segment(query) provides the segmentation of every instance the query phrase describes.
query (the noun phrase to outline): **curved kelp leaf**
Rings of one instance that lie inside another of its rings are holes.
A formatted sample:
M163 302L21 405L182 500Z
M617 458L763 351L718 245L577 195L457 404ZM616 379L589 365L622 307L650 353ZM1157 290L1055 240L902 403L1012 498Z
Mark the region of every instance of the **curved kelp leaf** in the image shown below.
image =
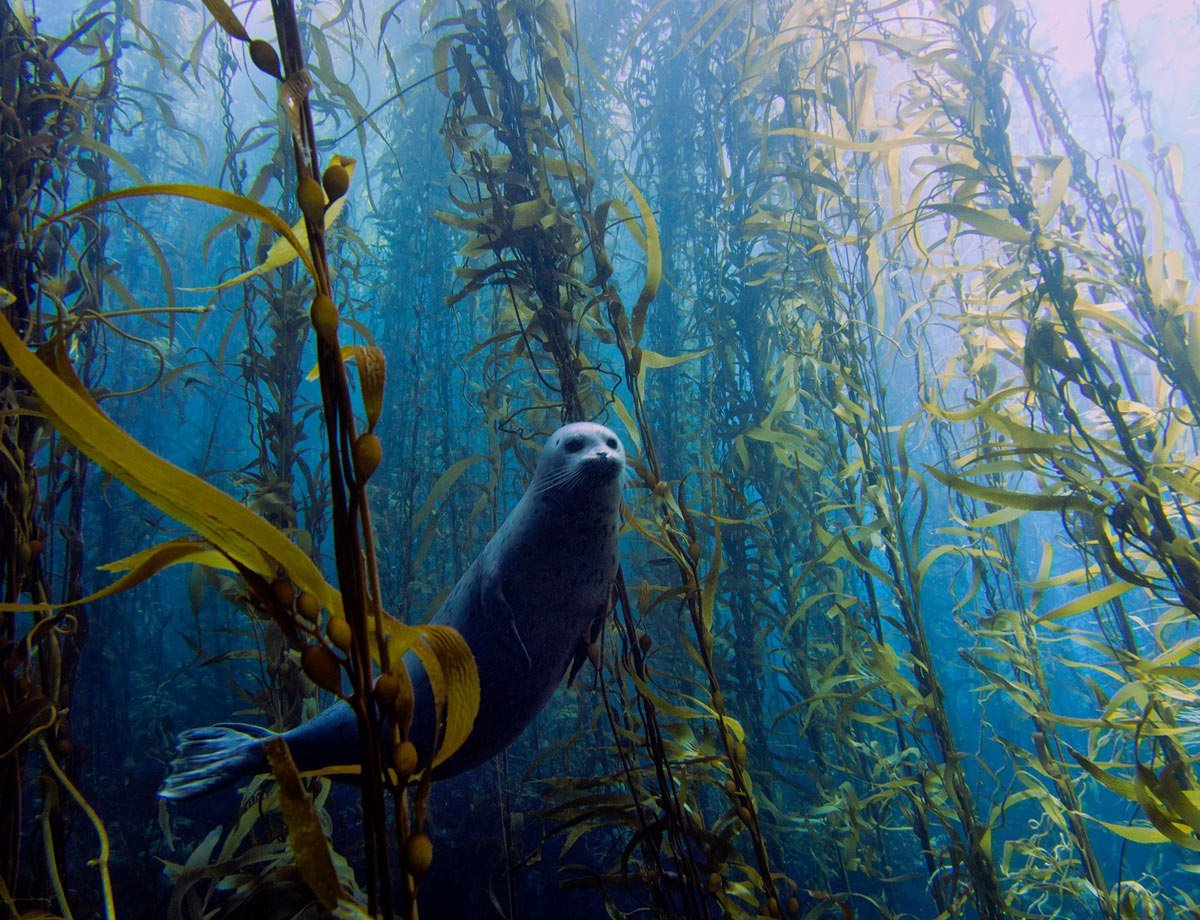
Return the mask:
M302 877L321 905L329 911L335 907L342 893L327 841L311 799L304 789L298 772L287 745L283 738L275 737L264 744L264 752L278 786L280 811L287 829L289 846Z
M1082 766L1084 770L1103 786L1116 794L1129 801L1136 801L1136 793L1133 781L1112 772L1104 769L1075 750L1069 747L1067 749L1071 756Z
M1112 582L1078 597L1037 618L1037 624L1064 619L1082 613L1089 612L1122 595L1132 589L1134 585L1127 582Z
M1141 764L1136 764L1134 778L1134 788L1138 804L1154 828L1175 844L1192 851L1200 851L1200 841L1193 836L1192 829L1188 824L1181 821L1158 801L1159 798L1156 777L1153 771Z
M481 691L473 654L461 635L451 627L439 625L426 625L408 628L413 632L411 649L424 664L434 694L436 711L445 713L445 722L440 745L431 764L437 766L455 753L467 739L473 726L479 707Z
M341 596L322 576L308 556L279 530L215 487L152 453L112 422L85 394L85 389L68 366L60 363L57 374L27 348L5 317L0 316L0 343L16 370L33 388L48 419L74 446L144 499L205 538L233 562L264 577L275 578L281 569L299 588L313 595L326 609L340 610Z
M39 603L19 604L0 604L0 613L42 611L89 604L133 588L166 568L183 563L191 563L219 569L236 570L235 566L206 540L188 537L168 541L119 560L100 566L101 570L125 572L120 578L100 590L81 598L60 604Z
M239 41L248 42L250 37L241 21L228 5L222 0L203 0L204 4L216 21L228 35Z
M1029 511L1051 511L1061 513L1071 510L1089 513L1095 511L1095 505L1084 497L1076 494L1030 494L978 484L962 477L947 474L927 465L926 470L940 483L965 495L1006 507Z
M282 236L293 252L292 259L298 251L310 275L315 271L307 246L278 214L250 198L210 186L180 183L159 184L140 186L114 191L85 202L47 220L40 228L112 201L131 198L160 196L177 197L203 202L244 214L272 228Z
M368 430L373 431L381 416L383 405L382 399L386 377L386 362L384 353L380 348L369 345L346 345L341 347L341 356L344 363L356 362L368 427ZM312 381L319 379L320 373L319 364L315 364L306 375L305 380Z
M647 258L645 282L632 311L631 326L634 342L639 342L643 333L649 306L655 297L662 278L662 255L658 227L651 208L642 194L630 177L625 175L627 186L636 203L645 229L644 246Z
M458 480L467 469L479 461L489 459L487 455L475 455L457 461L441 474L434 484L421 506L415 513L412 520L412 526L414 530L420 528L440 500Z
M83 133L77 133L68 138L69 143L80 148L87 149L99 154L117 165L128 174L133 181L141 185L145 185L146 181L143 175L129 159L115 148Z
M683 363L703 356L711 352L711 348L704 349L673 356L668 356L643 348L641 352L641 361L644 366L655 369L661 369L673 367Z
M412 626L395 622L395 629L389 633L388 646L391 673L412 693L412 684L403 659L409 650L420 659L428 676L438 723L444 727L431 766L436 766L451 757L468 738L477 717L481 698L481 692L475 660L470 648L457 630L449 626L434 624ZM361 776L361 764L347 763L304 772L303 776ZM403 782L405 778L392 773L393 782Z
M238 285L254 277L288 264L300 256L311 272L312 266L308 239L304 232L304 219L302 218L289 229L289 233L285 234L272 245L264 261L257 266L217 285L190 289L194 291L220 291ZM327 230L337 221L348 199L348 195L343 195L330 204L326 195L326 209L324 213L323 226ZM334 155L330 161L330 166L342 166L352 178L356 159Z
M937 203L929 206L931 210L954 217L973 228L983 235L1010 242L1027 243L1030 238L1029 233L1015 223L989 212L957 204L949 204Z

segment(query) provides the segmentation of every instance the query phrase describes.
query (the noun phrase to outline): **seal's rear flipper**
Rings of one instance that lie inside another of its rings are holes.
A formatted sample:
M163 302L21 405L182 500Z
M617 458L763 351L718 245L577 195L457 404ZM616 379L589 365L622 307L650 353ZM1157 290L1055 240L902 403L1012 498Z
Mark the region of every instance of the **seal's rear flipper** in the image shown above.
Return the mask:
M209 793L266 770L267 766L261 743L264 739L274 737L275 733L258 726L232 723L222 723L202 728L189 730L180 734L178 747L170 775L166 779L157 796L167 799L187 799Z

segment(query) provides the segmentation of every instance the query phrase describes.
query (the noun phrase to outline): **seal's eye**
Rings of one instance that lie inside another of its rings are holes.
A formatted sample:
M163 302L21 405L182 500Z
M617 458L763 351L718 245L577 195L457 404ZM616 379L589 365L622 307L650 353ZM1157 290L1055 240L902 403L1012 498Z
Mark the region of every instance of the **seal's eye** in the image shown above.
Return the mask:
M567 453L575 453L581 450L584 445L584 440L580 437L572 437L567 440L564 445L564 448Z
M608 438L606 441L607 446L612 450L616 450L618 447L618 441L614 438Z

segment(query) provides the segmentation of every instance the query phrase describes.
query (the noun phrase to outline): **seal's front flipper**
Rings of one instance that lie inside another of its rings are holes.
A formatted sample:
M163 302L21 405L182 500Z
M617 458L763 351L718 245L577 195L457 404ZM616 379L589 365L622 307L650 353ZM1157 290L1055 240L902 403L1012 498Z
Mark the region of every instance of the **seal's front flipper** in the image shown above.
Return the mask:
M171 772L157 795L165 799L186 799L210 793L268 769L262 749L262 741L276 734L259 726L231 723L221 723L203 728L189 730L181 733Z
M567 686L571 686L584 662L591 659L598 669L599 667L598 649L594 652L597 657L593 657L595 644L601 633L608 610L607 605L604 610L594 618L578 641L568 666Z
M589 649L590 643L582 636L578 641L568 666L567 686L571 686L584 663L589 657Z
M484 565L479 585L479 593L480 609L491 611L501 620L503 628L509 631L524 655L528 667L533 668L533 662L517 627L515 615L504 594L503 581L498 565L489 561Z

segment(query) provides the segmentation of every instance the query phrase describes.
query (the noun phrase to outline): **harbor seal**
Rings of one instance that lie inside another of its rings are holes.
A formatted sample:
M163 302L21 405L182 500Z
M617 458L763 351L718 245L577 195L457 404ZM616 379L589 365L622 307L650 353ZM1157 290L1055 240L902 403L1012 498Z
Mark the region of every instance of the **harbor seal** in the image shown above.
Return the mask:
M481 688L480 707L472 731L463 746L433 771L435 779L452 776L482 764L509 745L542 709L570 667L570 680L586 658L587 646L609 610L611 586L616 575L625 452L617 435L595 422L564 425L545 442L533 479L518 503L446 599L431 622L457 628L475 658ZM157 794L164 799L183 799L199 796L268 770L263 745L277 734L261 727L226 723L182 732L172 770ZM358 763L359 752L357 721L350 705L343 700L307 723L282 734L301 772ZM414 718L409 734L423 764L430 762L437 725L429 679L418 658L410 651L403 658L414 686Z

